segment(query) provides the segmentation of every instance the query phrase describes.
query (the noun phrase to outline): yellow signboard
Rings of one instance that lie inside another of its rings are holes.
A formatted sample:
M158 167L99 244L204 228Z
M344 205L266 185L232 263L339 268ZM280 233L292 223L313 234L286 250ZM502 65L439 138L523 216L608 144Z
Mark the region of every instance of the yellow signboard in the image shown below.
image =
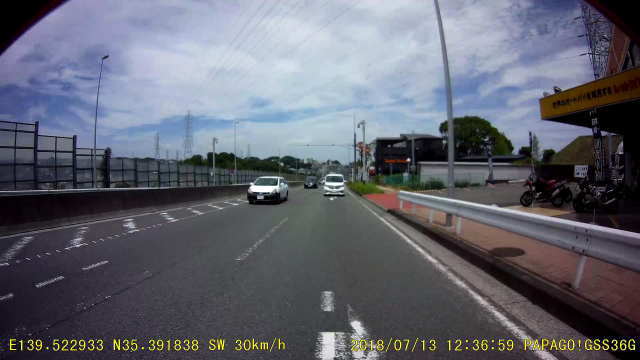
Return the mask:
M636 68L615 75L594 81L585 84L562 92L545 97L539 100L541 113L541 118L545 120L552 119L579 112L588 110L599 107L640 99L640 68Z

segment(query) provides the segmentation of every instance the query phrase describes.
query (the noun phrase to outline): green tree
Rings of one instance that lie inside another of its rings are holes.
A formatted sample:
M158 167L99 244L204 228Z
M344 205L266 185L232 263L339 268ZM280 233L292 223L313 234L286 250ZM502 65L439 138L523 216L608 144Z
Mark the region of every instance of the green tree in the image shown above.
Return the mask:
M519 149L518 153L519 155L523 155L527 157L527 158L531 156L531 148L528 146L523 146Z
M476 116L463 116L465 117L454 118L454 122L455 150L456 156L484 155L489 147L493 155L506 155L511 154L513 150L513 146L510 140L487 120ZM447 121L443 121L439 126L439 130L442 135L446 139L448 127Z
M553 155L555 155L555 150L551 149L545 149L543 152L542 158L542 162L545 163L550 163L552 159Z

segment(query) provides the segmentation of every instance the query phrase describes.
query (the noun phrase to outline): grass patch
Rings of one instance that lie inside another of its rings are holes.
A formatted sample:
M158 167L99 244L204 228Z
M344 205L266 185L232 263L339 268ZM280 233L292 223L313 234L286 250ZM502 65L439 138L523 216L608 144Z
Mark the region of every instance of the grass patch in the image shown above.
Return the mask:
M384 191L378 188L375 184L358 182L354 182L349 182L348 185L349 188L354 191L361 195L371 194L384 193Z

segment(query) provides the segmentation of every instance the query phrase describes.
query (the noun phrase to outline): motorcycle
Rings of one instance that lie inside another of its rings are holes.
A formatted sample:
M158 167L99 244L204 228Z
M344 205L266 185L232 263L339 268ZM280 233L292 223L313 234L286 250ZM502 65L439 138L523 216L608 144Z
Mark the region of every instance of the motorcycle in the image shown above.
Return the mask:
M580 190L573 201L573 206L576 212L588 212L598 208L614 211L617 210L619 200L626 198L626 192L627 190L622 181L619 181L615 183L607 183L606 185L598 186L585 178L579 185Z
M570 203L573 199L573 195L571 191L564 181L559 182L555 180L547 180L540 178L534 178L530 176L523 186L529 188L520 196L520 201L521 205L526 207L531 206L534 200L538 202L550 201L554 207L561 207L564 202Z

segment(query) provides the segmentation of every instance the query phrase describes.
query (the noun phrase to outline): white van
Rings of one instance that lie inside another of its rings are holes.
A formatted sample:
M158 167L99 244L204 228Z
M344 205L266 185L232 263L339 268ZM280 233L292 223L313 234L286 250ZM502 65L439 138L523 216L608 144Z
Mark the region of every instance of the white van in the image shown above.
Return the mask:
M324 195L338 195L345 196L345 182L344 178L342 174L327 174L324 179Z

